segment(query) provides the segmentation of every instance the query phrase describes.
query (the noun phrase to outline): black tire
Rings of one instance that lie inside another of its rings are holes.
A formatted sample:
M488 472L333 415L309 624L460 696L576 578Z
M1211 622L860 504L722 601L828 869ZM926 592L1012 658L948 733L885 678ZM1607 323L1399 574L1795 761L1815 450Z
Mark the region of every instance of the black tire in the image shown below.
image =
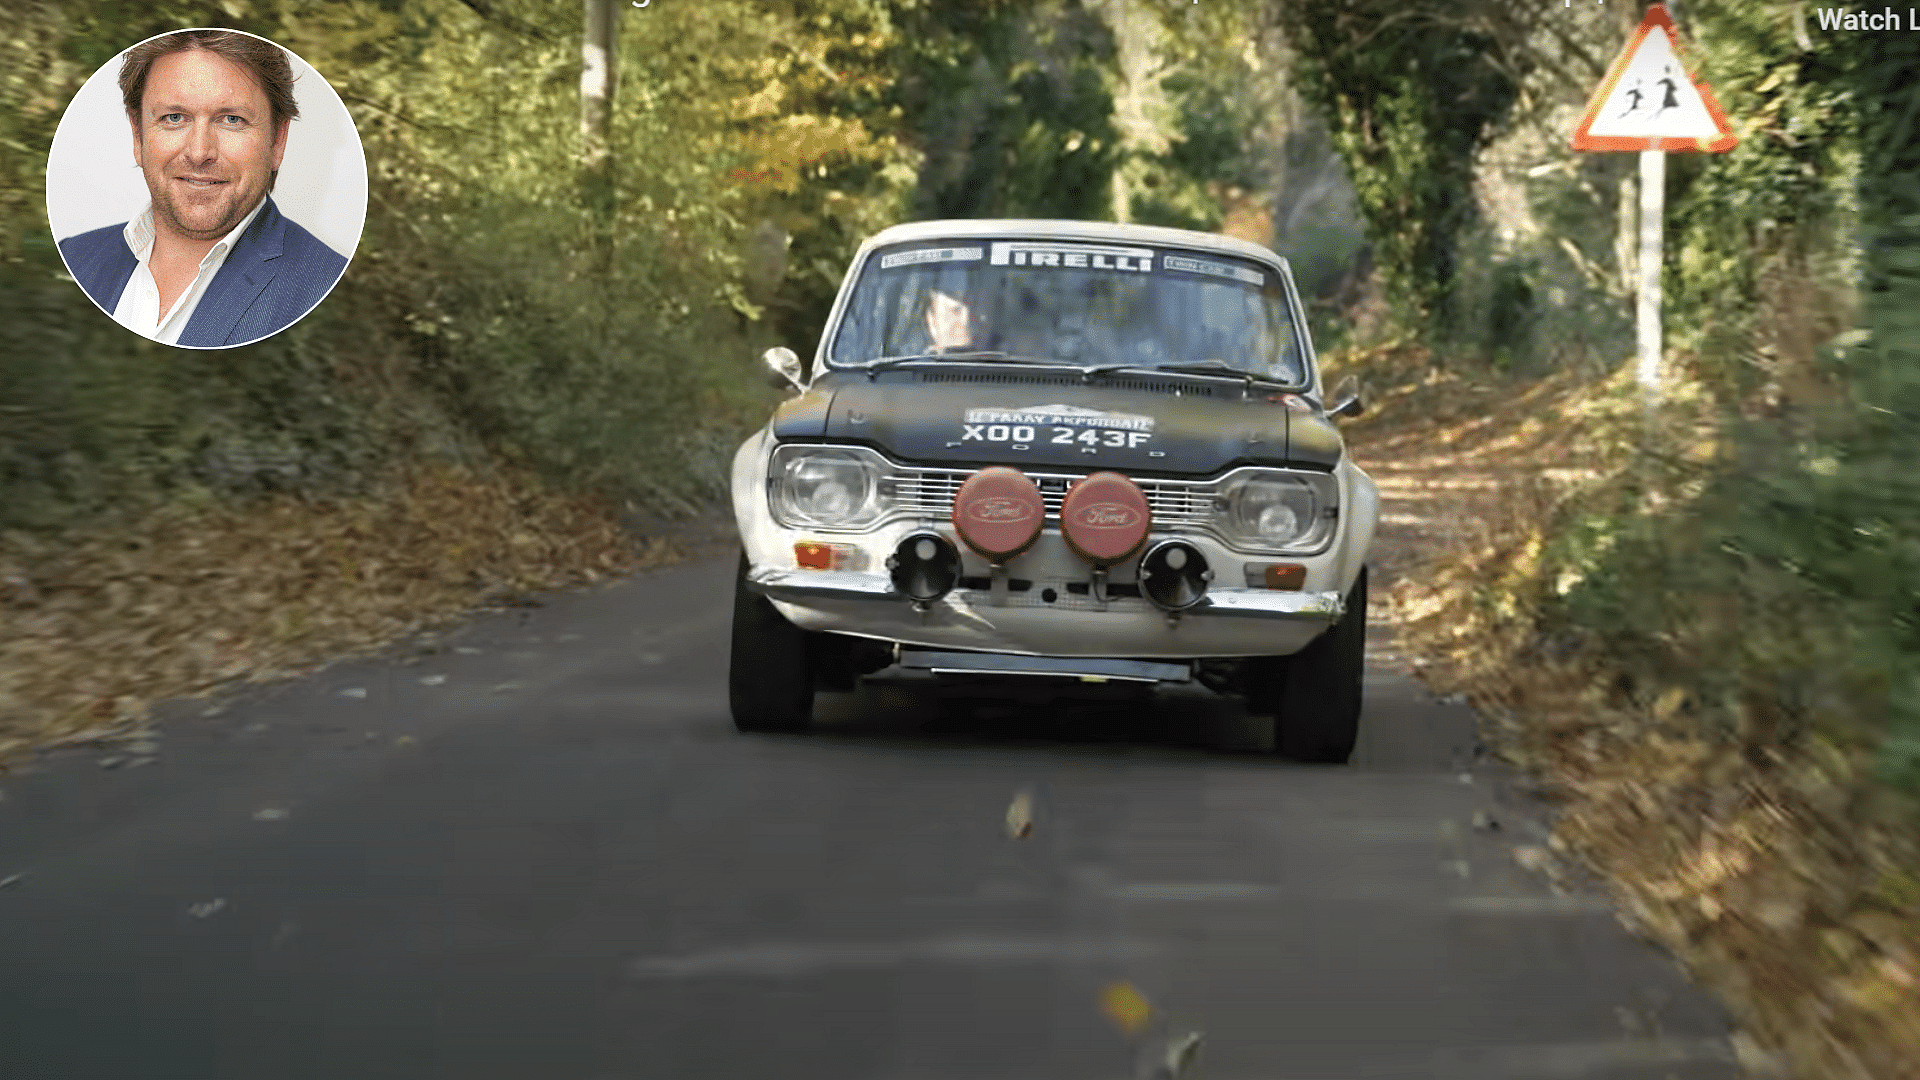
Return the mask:
M808 634L811 653L810 665L814 675L816 690L834 692L850 692L857 688L860 672L856 671L853 653L855 639L839 634L813 632Z
M1346 599L1346 611L1342 618L1305 648L1291 656L1258 658L1247 662L1246 685L1249 711L1275 717L1275 752L1297 761L1342 765L1349 760L1356 744L1363 697L1368 591L1368 570L1363 567Z
M728 681L730 707L736 728L744 732L787 732L804 730L811 722L816 679L810 665L811 651L808 633L785 618L768 599L746 586L749 563L743 551L736 577Z

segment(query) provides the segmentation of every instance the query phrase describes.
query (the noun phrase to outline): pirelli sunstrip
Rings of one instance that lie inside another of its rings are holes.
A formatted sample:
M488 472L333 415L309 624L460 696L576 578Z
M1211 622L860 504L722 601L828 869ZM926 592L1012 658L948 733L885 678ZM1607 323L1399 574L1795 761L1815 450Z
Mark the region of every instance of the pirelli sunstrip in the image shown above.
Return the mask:
M794 393L733 459L732 495L742 546L733 617L730 701L737 727L751 731L800 729L810 721L816 689L851 689L861 677L897 665L942 676L1201 683L1276 719L1276 750L1295 759L1344 762L1354 746L1362 697L1368 554L1379 510L1375 485L1349 458L1333 419L1361 412L1358 388L1346 383L1328 401L1287 261L1263 247L1223 236L1153 227L1062 221L928 221L891 228L869 239L854 257L810 366L784 347L767 352L768 377Z

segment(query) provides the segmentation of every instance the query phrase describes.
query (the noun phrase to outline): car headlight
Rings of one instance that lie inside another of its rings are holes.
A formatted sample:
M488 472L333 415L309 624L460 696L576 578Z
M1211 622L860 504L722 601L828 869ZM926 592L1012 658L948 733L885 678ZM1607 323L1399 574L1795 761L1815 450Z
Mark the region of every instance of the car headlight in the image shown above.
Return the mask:
M770 490L772 514L785 526L839 531L856 531L874 524L884 511L878 488L882 467L877 457L855 450L804 446L779 447L771 464Z
M1307 552L1322 549L1330 538L1336 518L1337 494L1334 478L1273 472L1254 472L1227 481L1216 504L1215 523L1222 536L1234 547L1271 552Z

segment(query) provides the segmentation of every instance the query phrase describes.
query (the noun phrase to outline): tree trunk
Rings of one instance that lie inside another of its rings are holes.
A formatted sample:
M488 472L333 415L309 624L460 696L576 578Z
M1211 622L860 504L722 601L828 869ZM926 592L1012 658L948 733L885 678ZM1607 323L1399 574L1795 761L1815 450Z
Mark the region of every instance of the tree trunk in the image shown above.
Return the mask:
M1154 14L1134 0L1109 0L1099 9L1115 39L1118 85L1113 96L1113 119L1121 135L1121 153L1112 178L1111 212L1115 221L1130 222L1132 215L1128 167L1139 155L1164 153L1170 145L1159 121L1165 105L1161 82L1164 77L1157 54L1160 27Z
M617 14L622 0L585 0L582 40L582 70L580 88L582 149L581 172L583 204L595 220L596 231L603 243L609 231L614 203L613 165L609 141L610 122L614 100Z

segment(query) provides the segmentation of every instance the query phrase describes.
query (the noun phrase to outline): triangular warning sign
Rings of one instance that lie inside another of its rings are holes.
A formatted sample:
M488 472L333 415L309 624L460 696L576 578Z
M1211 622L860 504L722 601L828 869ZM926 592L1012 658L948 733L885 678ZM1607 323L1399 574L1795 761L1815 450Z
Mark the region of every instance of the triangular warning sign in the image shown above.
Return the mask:
M1591 99L1571 141L1574 149L1594 151L1639 151L1648 150L1721 152L1738 143L1708 85L1694 83L1682 65L1675 28L1663 3L1653 5Z

